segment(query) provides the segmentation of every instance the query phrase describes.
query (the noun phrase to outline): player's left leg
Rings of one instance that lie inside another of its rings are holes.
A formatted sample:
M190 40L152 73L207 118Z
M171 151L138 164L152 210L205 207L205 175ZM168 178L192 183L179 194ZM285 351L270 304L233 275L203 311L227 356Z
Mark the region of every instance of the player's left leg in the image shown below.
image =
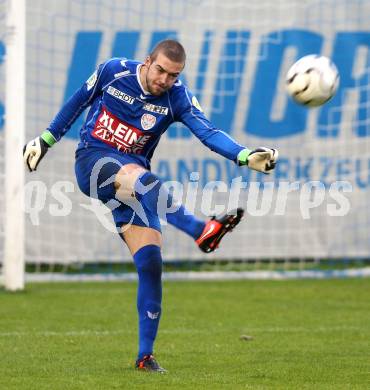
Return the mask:
M157 215L164 216L170 224L183 231L192 237L202 251L208 253L215 250L226 233L230 232L239 223L243 216L244 210L239 208L221 216L215 217L206 222L198 219L191 213L186 210L184 206L176 202L158 177L151 172L144 170L134 170L129 166L123 166L116 176L116 184L118 197L127 197L127 189L130 188L132 195L152 213ZM122 188L124 194L119 194ZM175 204L175 208L170 206Z
M129 195L134 197L148 210L154 215L158 215L166 218L169 223L192 237L196 240L201 234L205 227L206 223L196 217L191 213L182 205L175 201L160 179L156 175L149 171L141 169L137 169L133 164L123 166L116 176L116 180L115 184L117 189L116 197L126 203ZM174 208L168 205L176 205Z
M131 225L129 226L124 226L122 230L125 241L134 259L138 275L137 307L139 319L139 349L136 364L136 368L141 370L158 372L162 373L166 371L157 362L153 356L153 350L161 315L162 289L161 279L162 271L162 265L161 246L162 240L161 233L153 228Z

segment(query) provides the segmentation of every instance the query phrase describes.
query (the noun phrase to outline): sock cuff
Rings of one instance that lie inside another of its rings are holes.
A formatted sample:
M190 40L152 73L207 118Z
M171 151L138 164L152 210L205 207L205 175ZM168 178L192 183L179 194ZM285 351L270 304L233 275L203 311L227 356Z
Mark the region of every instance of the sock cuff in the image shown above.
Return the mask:
M137 271L139 274L143 273L147 273L153 275L161 275L162 269L162 260L161 249L159 246L150 244L152 245L147 245L141 248L133 255L134 261Z
M134 259L137 258L144 256L142 257L147 257L158 253L161 257L161 249L158 245L152 244L150 244L142 247L133 255Z

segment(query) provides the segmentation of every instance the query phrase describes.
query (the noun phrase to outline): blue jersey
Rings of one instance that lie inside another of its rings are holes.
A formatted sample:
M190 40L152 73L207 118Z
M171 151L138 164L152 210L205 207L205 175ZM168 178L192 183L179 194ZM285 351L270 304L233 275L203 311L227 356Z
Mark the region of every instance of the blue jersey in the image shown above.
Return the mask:
M140 81L139 73L142 63L122 58L113 58L99 66L90 78L74 94L66 103L51 123L48 129L57 141L66 133L76 119L87 107L91 106L84 124L80 131L80 137L83 145L97 146L110 150L115 149L123 153L133 155L141 160L145 166L149 166L152 155L162 135L173 122L181 122L188 127L197 138L210 149L231 160L236 161L237 155L244 147L235 142L232 138L217 128L205 117L196 98L183 83L179 80L167 91L162 96L155 96L145 91Z

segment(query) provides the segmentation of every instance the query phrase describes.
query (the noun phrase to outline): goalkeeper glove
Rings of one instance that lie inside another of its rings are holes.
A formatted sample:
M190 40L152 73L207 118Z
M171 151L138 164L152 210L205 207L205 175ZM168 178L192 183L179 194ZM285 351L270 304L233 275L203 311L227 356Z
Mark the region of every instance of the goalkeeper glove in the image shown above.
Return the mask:
M250 168L257 171L262 172L267 174L274 169L278 158L278 151L275 149L263 147L258 148L253 150L244 149L238 154L237 158L237 162L239 166L247 165Z
M44 131L41 136L37 137L26 144L23 149L23 155L24 161L30 172L35 171L38 165L47 152L49 147L51 147L56 141L53 135L48 131Z

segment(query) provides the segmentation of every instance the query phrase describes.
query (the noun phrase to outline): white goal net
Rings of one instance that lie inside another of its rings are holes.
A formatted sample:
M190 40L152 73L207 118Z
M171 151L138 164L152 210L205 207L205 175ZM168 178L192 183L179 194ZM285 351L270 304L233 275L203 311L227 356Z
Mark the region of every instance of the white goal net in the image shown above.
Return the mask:
M173 126L165 134L154 156L152 168L164 181L176 181L185 185L181 198L198 216L205 217L235 204L247 208L247 218L208 260L215 261L231 260L251 261L255 264L285 264L321 259L327 260L328 266L336 261L362 260L370 258L370 210L367 205L370 183L370 31L369 26L370 2L358 0L262 0L257 2L208 0L126 0L35 0L26 2L26 90L18 92L26 94L26 140L32 139L45 129L64 102L89 76L98 64L114 55L143 60L155 43L165 38L178 38L186 48L188 57L183 80L196 95L208 117L242 144L251 148L263 145L279 148L281 160L274 174L268 177L243 169L209 151L182 126ZM25 243L25 260L30 271L60 271L74 264L109 264L131 262L131 257L120 239L112 231L113 223L109 214L97 216L91 206L91 201L79 191L74 176L74 154L84 114L64 138L49 151L36 173L25 175ZM342 80L337 95L323 107L309 110L292 102L285 91L285 74L290 65L301 56L314 53L326 55L336 62ZM189 237L169 226L164 226L164 259L171 261L199 261L205 258ZM4 79L3 50L6 44L5 33L0 31L0 84ZM4 153L0 153L0 180L4 187ZM0 124L3 130L2 115L4 92L0 91ZM2 219L0 249L3 255L4 224ZM4 18L5 0L0 1L0 19ZM188 183L198 190L192 201ZM4 215L4 203L0 197L0 215ZM5 133L0 128L0 141Z

